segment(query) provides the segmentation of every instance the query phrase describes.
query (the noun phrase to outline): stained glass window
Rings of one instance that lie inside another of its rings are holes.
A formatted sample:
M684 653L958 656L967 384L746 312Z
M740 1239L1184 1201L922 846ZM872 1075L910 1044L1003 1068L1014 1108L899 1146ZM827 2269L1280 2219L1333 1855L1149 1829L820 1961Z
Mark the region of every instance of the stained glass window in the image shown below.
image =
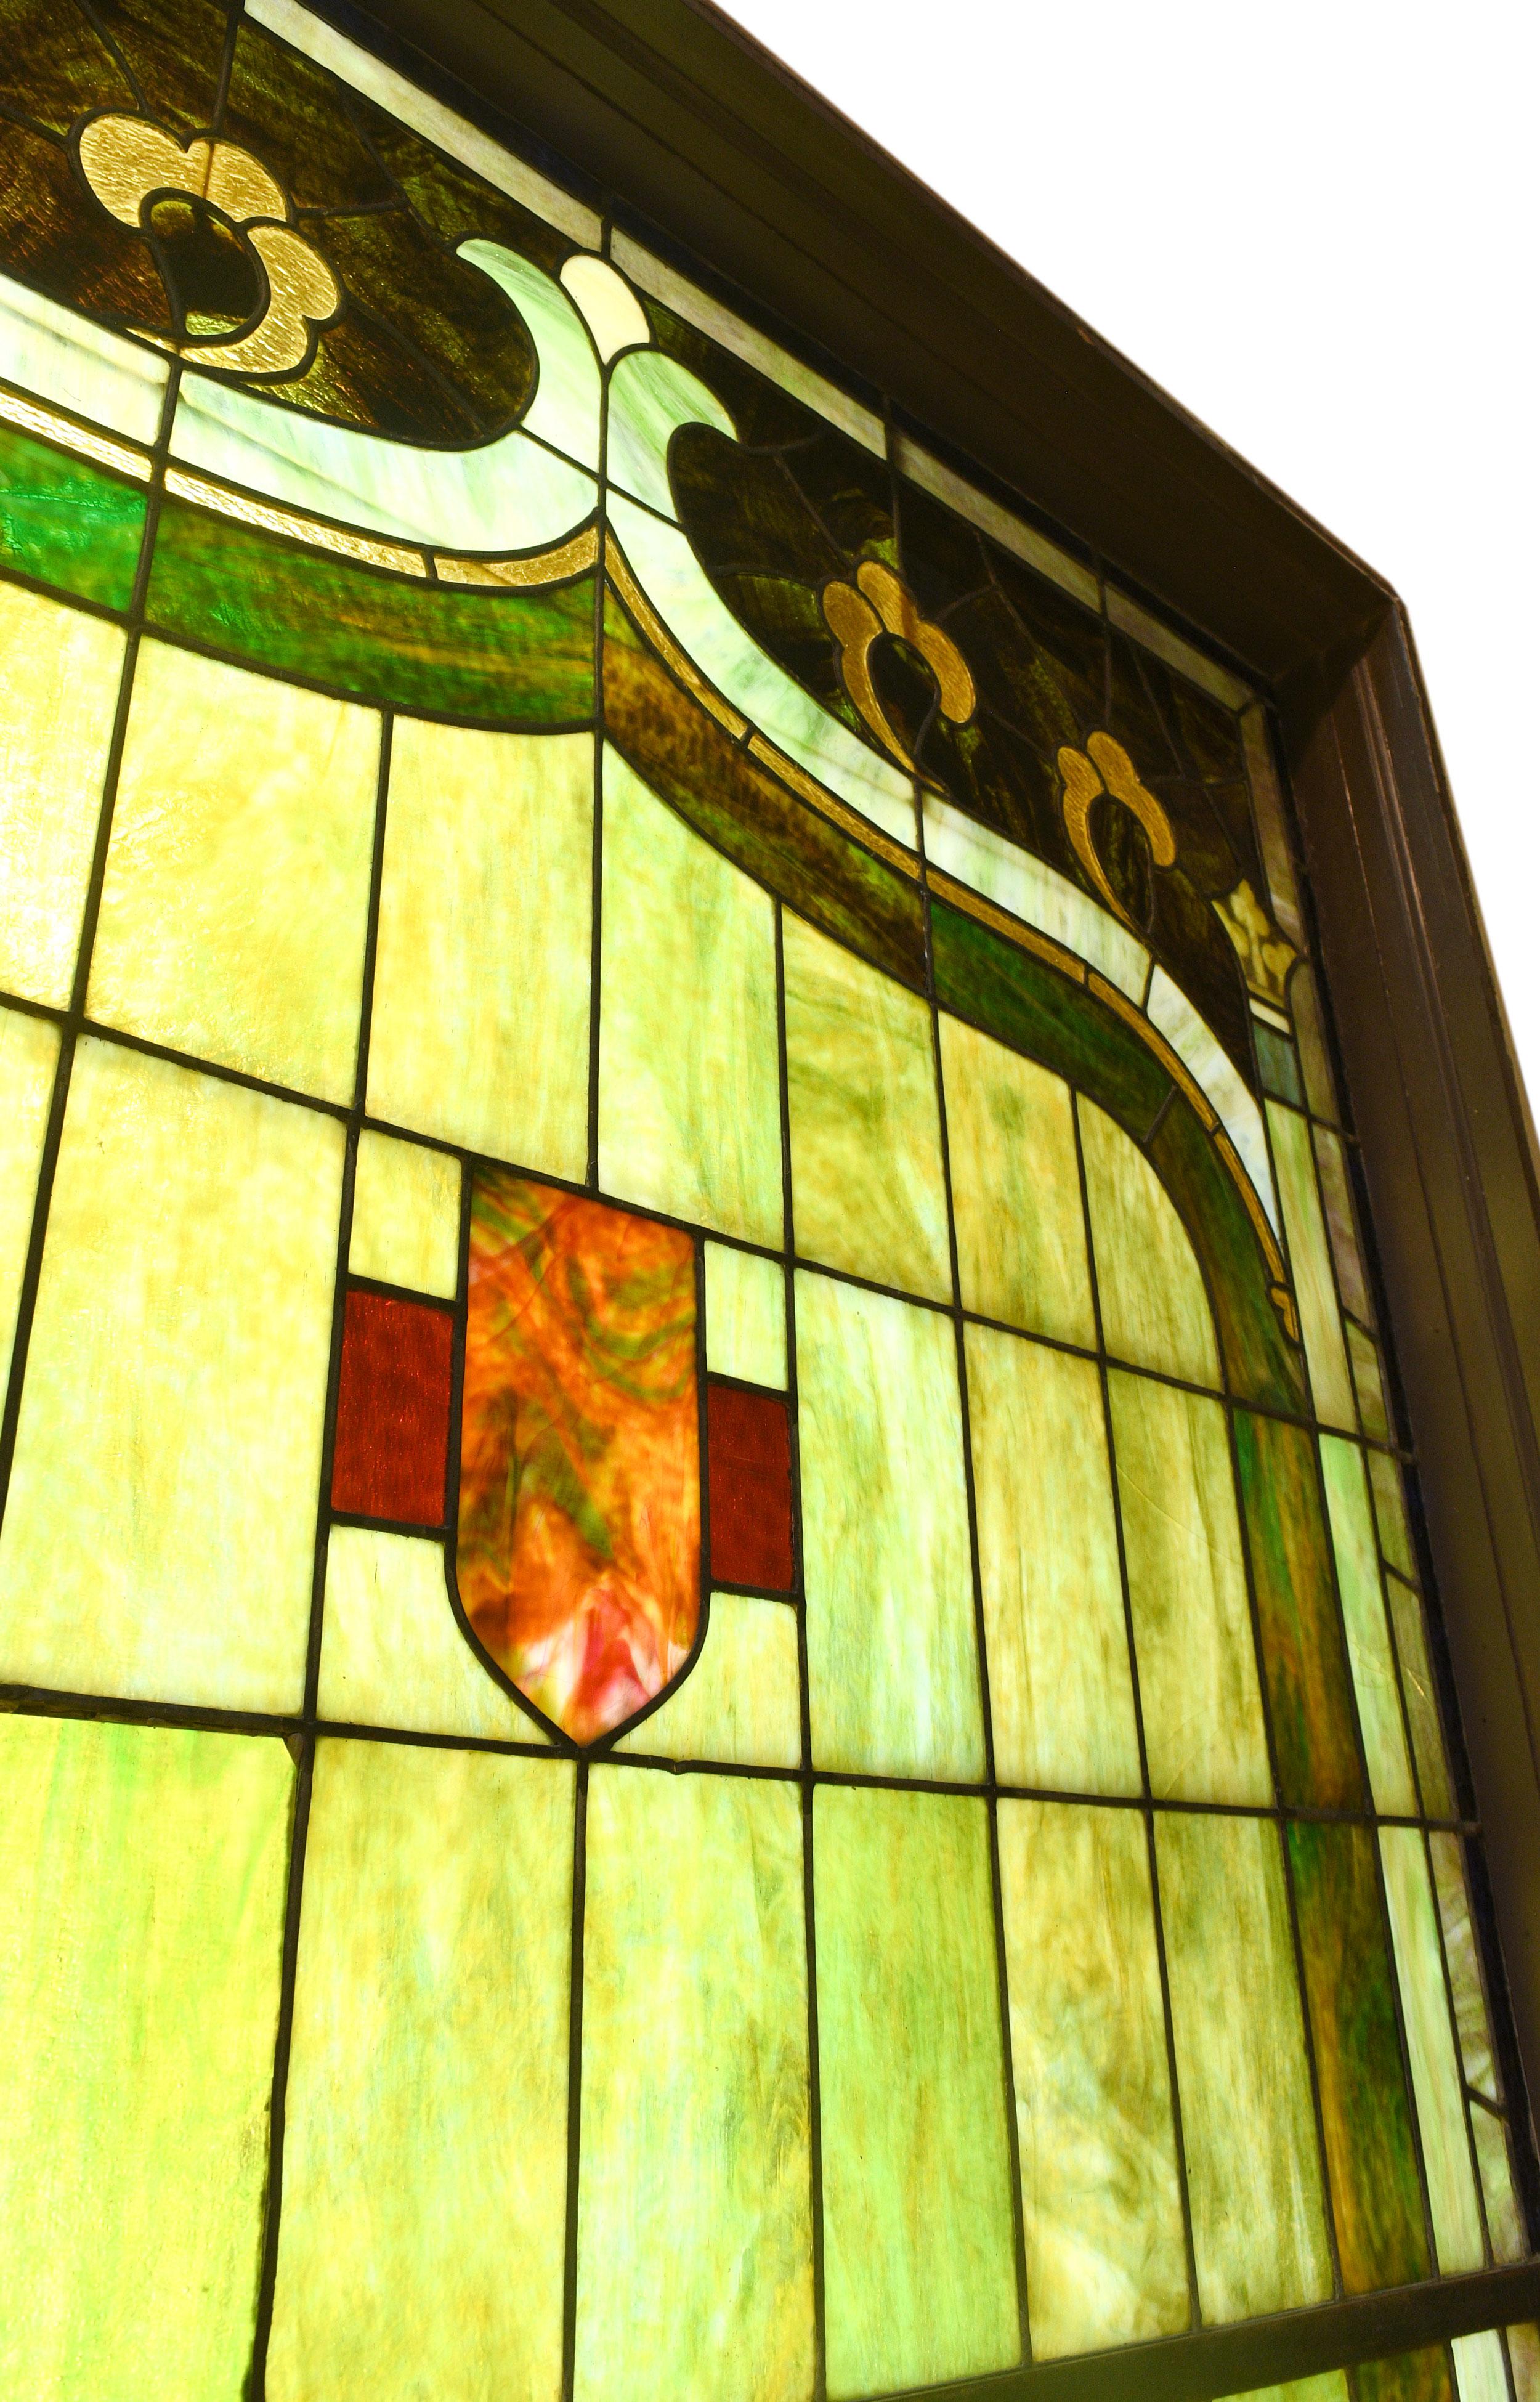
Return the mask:
M1185 2338L1526 2258L1527 2145L1452 1701L1266 700L1111 579L589 206L289 0L2 0L0 63L0 1296L8 1374L0 1434L0 1988L10 2070L0 2184L0 2389L18 2396L843 2402ZM1491 2318L1469 2333L1279 2389L1353 2402L1540 2402L1540 2336Z

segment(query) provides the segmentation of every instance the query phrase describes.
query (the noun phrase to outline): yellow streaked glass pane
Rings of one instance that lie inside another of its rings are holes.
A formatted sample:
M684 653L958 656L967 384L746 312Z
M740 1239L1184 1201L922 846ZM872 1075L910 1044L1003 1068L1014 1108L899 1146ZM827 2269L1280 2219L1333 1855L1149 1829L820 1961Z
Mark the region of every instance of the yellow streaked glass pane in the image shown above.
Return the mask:
M1096 1279L1105 1346L1112 1358L1216 1389L1221 1382L1212 1318L1201 1269L1176 1208L1149 1162L1110 1117L1081 1097L1078 1102Z
M370 711L149 641L139 650L88 997L91 1016L176 1049L336 1101L352 1099L378 769L379 719Z
M967 1310L1089 1349L1095 1341L1073 1105L1065 1082L955 1018L942 1015L940 1026L961 1301Z
M298 1708L303 1684L336 1262L344 1136L333 1119L96 1040L78 1044L51 1205L0 1558L0 1677L51 1687L275 1712Z
M368 1078L370 1114L494 1157L578 1181L587 1167L594 740L590 735L503 735L401 719L393 730Z
M407 1143L365 1128L359 1137L348 1266L353 1275L439 1297L453 1298L458 1285L461 1177L460 1161L421 1144Z
M1447 2275L1481 2267L1483 2245L1460 2073L1449 2008L1431 1881L1422 1831L1413 1828L1384 1826L1378 1830L1439 2273Z
M1508 2386L1501 2336L1497 2330L1490 2329L1452 2339L1451 2347L1459 2402L1508 2402Z
M117 627L10 585L0 583L0 882L7 898L0 932L0 989L61 1008L70 1001L81 918L99 820L104 771L118 693L126 637Z
M462 1634L449 1601L442 1542L353 1526L333 1525L328 1538L319 1697L320 1716L334 1722L545 1745L550 1737L509 1696Z
M777 1262L708 1240L705 1246L707 1360L711 1372L781 1390L787 1384L786 1274Z
M575 2392L583 2402L736 2402L750 2387L758 2402L802 2402L812 2391L814 2337L803 1824L797 1789L778 1782L596 1769L589 1788L584 1913L583 2062Z
M1357 1426L1354 1395L1316 1175L1309 1124L1301 1114L1270 1099L1267 1110L1291 1266L1316 1416L1327 1426L1353 1430Z
M1363 1455L1357 1445L1337 1437L1321 1436L1320 1447L1329 1521L1359 1722L1375 1808L1382 1814L1416 1815L1417 1804L1388 1626Z
M573 1773L569 1762L324 1739L318 1745L309 1830L288 2081L279 2263L267 2377L268 2402L367 2394L372 2402L417 2402L424 2395L554 2402L559 2392L566 2178Z
M59 1035L53 1024L15 1011L0 1010L0 1391L8 1374L18 1310L37 1194L38 1169L59 1056Z
M112 2396L114 2402L238 2402L250 2360L259 2271L294 1772L280 1740L15 1717L0 1719L0 2017L7 2027L6 2160L0 2170L0 2229L8 2299L0 2313L0 2388L10 2397Z
M802 1760L797 1624L795 1610L782 1602L715 1592L710 1598L708 1622L699 1657L675 1693L616 1744L616 1750L673 1759L797 1768Z

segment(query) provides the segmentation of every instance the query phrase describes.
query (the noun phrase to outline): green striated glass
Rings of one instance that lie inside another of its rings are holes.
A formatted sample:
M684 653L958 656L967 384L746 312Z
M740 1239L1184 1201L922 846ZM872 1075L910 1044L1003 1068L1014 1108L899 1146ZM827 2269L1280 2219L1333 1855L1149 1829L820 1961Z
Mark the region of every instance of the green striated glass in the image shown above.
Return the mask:
M1273 1293L1272 1271L1235 1183L1191 1105L1178 1095L1148 1136L1148 1153L1201 1256L1218 1334L1229 1390L1240 1401L1299 1415L1307 1408L1302 1355L1288 1333Z
M349 2391L396 2402L436 2391L487 2402L512 2393L556 2402L561 2376L561 2289L565 2223L573 1772L570 1764L425 1747L323 1740L318 1746L309 1829L287 2091L280 2249L266 2389L272 2402Z
M1332 1256L1336 1265L1339 1290L1344 1308L1366 1325L1373 1323L1373 1313L1356 1234L1343 1145L1339 1136L1317 1125L1313 1130L1321 1195Z
M798 1634L795 1611L782 1602L717 1592L710 1596L708 1622L698 1658L663 1705L618 1740L616 1752L795 1769L802 1765Z
M1108 1379L1114 1456L1150 1788L1157 1797L1268 1805L1273 1799L1225 1413L1221 1403L1115 1370Z
M1181 2332L1189 2315L1185 2243L1145 1820L1140 1812L1010 1801L999 1807L999 1848L1031 2338L1035 2359Z
M795 1284L808 1675L814 1762L820 1767L970 1781L983 1777L984 1760L955 1334L947 1317L801 1270Z
M1287 1832L1330 2189L1343 2285L1351 2293L1409 2283L1430 2271L1411 2114L1401 2054L1394 1989L1372 1832L1363 1825L1292 1822Z
M1309 1122L1297 1111L1269 1100L1267 1113L1304 1346L1309 1365L1315 1415L1327 1426L1353 1430L1356 1417L1334 1279L1315 1175Z
M710 1372L782 1390L787 1385L787 1306L785 1271L777 1262L709 1240L704 1246L705 1267L707 1362Z
M69 1004L126 640L114 624L0 582L0 873L7 899L0 932L0 989L58 1008Z
M1332 2282L1322 2200L1317 2141L1278 1829L1267 1818L1157 1813L1156 1853L1194 2249L1203 2318L1211 2324L1327 2300Z
M982 1316L1087 1348L1094 1348L1095 1337L1072 1098L1066 1083L953 1017L940 1020L951 1178L962 1306Z
M1400 1468L1396 1459L1385 1452L1369 1450L1368 1460L1380 1547L1385 1561L1409 1581L1417 1581L1417 1570L1413 1555Z
M461 1194L461 1161L420 1143L404 1142L364 1128L358 1142L349 1261L351 1274L438 1297L453 1299L458 1286Z
M1337 1125L1339 1116L1320 1002L1313 969L1303 961L1295 967L1288 985L1288 1001L1295 1023L1309 1109L1314 1116Z
M1110 1118L1081 1097L1079 1111L1104 1346L1112 1358L1216 1388L1221 1377L1204 1281L1185 1227L1153 1166Z
M601 1191L777 1249L784 1236L774 906L770 899L653 795L616 752L605 751L598 1106L598 1180Z
M1451 2022L1431 1883L1422 1831L1409 1827L1381 1827L1379 1836L1439 2272L1446 2275L1482 2266L1483 2247L1459 2067Z
M1355 1740L1350 1674L1338 1610L1313 1443L1306 1429L1286 1421L1236 1412L1232 1424L1281 1798L1289 1806L1363 1809L1366 1798Z
M1367 1439L1386 1443L1392 1440L1387 1403L1378 1348L1371 1336L1351 1321L1343 1321L1362 1429Z
M1253 1032L1263 1087L1265 1091L1285 1101L1303 1107L1304 1097L1299 1078L1298 1054L1289 1039L1254 1019Z
M580 2402L734 2402L750 2361L754 2391L768 2402L801 2402L812 2391L814 2341L803 1818L796 1788L777 1782L596 1769L589 1786L584 1911L583 2062L574 2391Z
M1351 2373L1355 2402L1455 2402L1449 2354L1443 2344L1356 2365Z
M1313 2376L1287 2381L1263 2389L1256 2389L1246 2395L1230 2397L1230 2402L1350 2402L1348 2372L1342 2369L1334 2369Z
M973 1472L996 1773L1001 1784L1091 1793L1137 1795L1141 1781L1126 1622L1099 1373L1093 1361L972 1324L965 1335Z
M1457 1815L1443 1738L1421 1599L1414 1589L1391 1571L1385 1581L1409 1730L1424 1815L1444 1819Z
M0 2009L7 2030L7 2151L0 2175L0 2233L11 2301L0 2315L0 2385L8 2396L113 2396L113 2402L239 2401L254 2332L294 1774L281 1741L15 1716L0 1719L0 1771L7 1801L0 1823Z
M59 1057L60 1037L53 1023L16 1011L0 1008L0 1381L8 1377L18 1313L37 1196L38 1171Z
M1476 2103L1469 2111L1492 2257L1497 2263L1512 2263L1527 2257L1530 2249L1512 2174L1506 2121Z
M1385 1609L1362 1451L1357 1445L1336 1437L1322 1436L1320 1450L1347 1642L1365 1755L1376 1810L1383 1814L1415 1815L1417 1807Z
M1508 2386L1501 2333L1490 2329L1452 2339L1451 2343L1458 2402L1508 2402Z
M1020 2358L1005 2078L999 2022L987 1814L982 1801L879 1789L819 1787L813 1801L828 2391L834 2399L1004 2369Z
M1437 1830L1428 1837L1446 1961L1453 2000L1463 2072L1466 2083L1495 2104L1502 2101L1471 1913L1460 1836Z
M7 425L0 425L0 557L13 571L110 608L126 610L131 601L145 518L146 490L136 480L116 475Z

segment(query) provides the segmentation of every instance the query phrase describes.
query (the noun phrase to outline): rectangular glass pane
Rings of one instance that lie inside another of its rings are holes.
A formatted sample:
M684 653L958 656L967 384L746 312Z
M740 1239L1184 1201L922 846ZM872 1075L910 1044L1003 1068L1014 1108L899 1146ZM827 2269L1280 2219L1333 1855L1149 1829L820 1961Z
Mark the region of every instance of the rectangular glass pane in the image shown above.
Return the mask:
M1317 1125L1313 1132L1327 1225L1343 1306L1366 1325L1373 1323L1373 1314L1356 1235L1344 1150L1340 1136Z
M1429 1817L1452 1818L1457 1813L1448 1768L1421 1599L1414 1589L1392 1572L1385 1580L1400 1669L1401 1682L1424 1812Z
M705 1246L707 1363L711 1372L782 1390L787 1383L787 1321L785 1271L778 1263L709 1240Z
M1506 2334L1508 2354L1517 2402L1536 2402L1540 2395L1540 2326L1531 2324L1507 2327Z
M1324 1435L1320 1449L1345 1629L1360 1727L1375 1807L1381 1814L1416 1815L1417 1801L1410 1770L1395 1663L1391 1648L1363 1456L1357 1444Z
M1410 1581L1416 1582L1417 1575L1406 1510L1400 1467L1395 1458L1383 1452L1370 1450L1368 1457L1381 1551L1387 1563Z
M797 1768L802 1762L797 1619L794 1610L784 1603L723 1593L711 1594L708 1626L699 1656L671 1697L617 1742L616 1750L675 1759Z
M1316 1415L1327 1426L1353 1429L1356 1420L1340 1312L1315 1176L1309 1124L1299 1113L1270 1100L1267 1109L1291 1265Z
M81 918L102 803L103 778L118 694L126 638L118 627L0 582L0 871L7 901L0 934L0 989L61 1008L70 1001Z
M1459 2402L1508 2402L1508 2390L1501 2334L1494 2330L1487 2330L1451 2340L1451 2348Z
M1453 1998L1460 2052L1465 2082L1496 2104L1503 2099L1498 2080L1462 1855L1463 1847L1460 1837L1442 1831L1430 1834L1429 1843L1446 1959Z
M1480 2267L1483 2248L1460 2076L1451 2026L1428 1865L1422 1833L1415 1829L1382 1827L1379 1835L1439 2272L1446 2275Z
M442 1543L364 1527L333 1525L328 1539L319 1692L319 1715L330 1722L532 1743L549 1740L539 1724L517 1706L471 1646L451 1608Z
M1506 2121L1478 2105L1472 2105L1470 2117L1493 2260L1500 2263L1516 2262L1527 2257L1530 2248L1524 2229L1509 2157Z
M1095 1341L1072 1099L1066 1083L956 1019L942 1015L940 1028L961 1299L965 1309L1090 1349Z
M1382 1374L1377 1346L1372 1338L1351 1321L1344 1325L1362 1430L1369 1440L1387 1443L1392 1438Z
M54 1024L16 1011L0 1010L0 1380L8 1374L18 1311L37 1196L38 1170L59 1056L60 1038Z
M1308 1430L1288 1422L1236 1412L1232 1422L1279 1781L1285 1803L1310 1807L1361 1809L1366 1800L1355 1736L1349 1668L1339 1613L1314 1446Z
M1355 2366L1351 2375L1357 2402L1456 2402L1448 2347L1439 2344Z
M458 1285L461 1177L460 1161L421 1144L405 1142L364 1129L359 1138L349 1262L351 1274L434 1296L453 1298Z

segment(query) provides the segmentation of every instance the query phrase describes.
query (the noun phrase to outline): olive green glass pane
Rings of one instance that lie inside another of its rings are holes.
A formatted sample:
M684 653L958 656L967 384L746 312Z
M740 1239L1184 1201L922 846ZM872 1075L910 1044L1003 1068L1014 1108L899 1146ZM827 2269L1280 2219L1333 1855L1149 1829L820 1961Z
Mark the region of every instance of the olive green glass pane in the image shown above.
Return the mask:
M837 2398L979 2374L1011 2367L1021 2355L987 1816L983 1802L879 1789L822 1787L813 1800L828 2391Z
M1356 2402L1456 2402L1448 2349L1440 2344L1357 2365L1351 2373Z
M1508 2387L1500 2333L1491 2329L1454 2339L1451 2342L1459 2402L1508 2402Z
M747 2374L763 2402L798 2402L812 2390L814 2332L803 1820L797 1789L773 1781L595 1770L587 1813L575 2391L581 2402L738 2402Z
M361 1527L333 1525L328 1539L319 1695L320 1716L334 1723L543 1744L550 1738L517 1706L461 1631L448 1597L442 1542Z
M600 1189L653 1208L774 1247L782 1241L783 1212L774 915L771 897L683 824L612 751L605 751L598 1110L598 1173Z
M1496 2104L1503 2099L1498 2081L1463 1859L1461 1838L1450 1832L1433 1832L1429 1842L1445 1955L1453 2000L1460 2053L1465 2082Z
M1178 2333L1189 2323L1187 2265L1145 1822L1140 1813L1010 1801L999 1808L999 1843L1031 2340L1035 2358Z
M951 1279L931 1015L925 1002L788 913L783 919L787 1063L796 1248L800 1255L921 1296L951 1299Z
M10 1717L0 1722L0 2010L8 2032L0 2223L8 2299L0 2316L0 2386L9 2397L112 2397L114 2402L240 2402L254 2328L293 1783L292 1762L279 1740Z
M1392 1572L1385 1580L1405 1702L1424 1814L1431 1817L1451 1817L1457 1814L1449 1774L1421 1599L1415 1590Z
M966 1343L971 1444L996 1773L1002 1784L1092 1793L1137 1794L1141 1781L1125 1614L1099 1373L1093 1362L981 1326L967 1327Z
M1540 2326L1531 2324L1506 2328L1507 2345L1516 2402L1540 2402Z
M1095 1341L1072 1099L1065 1082L956 1019L942 1016L940 1026L961 1301L965 1307L985 1317L1089 1348Z
M255 1710L296 1710L302 1695L336 1263L343 1134L329 1117L90 1039L77 1046L51 1206L0 1557L0 1679Z
M1314 1443L1308 1429L1291 1422L1235 1412L1233 1429L1281 1799L1294 1806L1362 1809L1366 1796L1355 1737L1350 1673L1341 1623Z
M359 1139L348 1266L353 1275L439 1297L453 1298L458 1283L461 1177L460 1161L419 1144L408 1143L364 1129Z
M1296 969L1289 982L1288 999L1296 1028L1309 1108L1313 1115L1336 1124L1339 1118L1332 1070L1329 1064L1321 1009L1312 968L1302 964Z
M1493 2258L1500 2263L1519 2261L1527 2256L1529 2248L1522 2224L1513 2179L1505 2121L1478 2105L1472 2105L1470 2117Z
M1385 1815L1415 1815L1417 1807L1389 1634L1362 1452L1356 1444L1323 1435L1320 1448L1348 1649L1367 1765L1376 1810Z
M93 1017L174 1048L337 1101L352 1100L378 774L379 720L369 711L156 642L144 643L138 656L87 1001Z
M1245 2395L1230 2397L1230 2402L1350 2402L1347 2371L1335 2369L1318 2375L1287 2381L1267 2388L1256 2389Z
M1103 1338L1107 1353L1118 1359L1217 1389L1220 1377L1212 1318L1201 1271L1182 1221L1153 1167L1112 1119L1081 1096L1079 1108Z
M804 1271L796 1277L797 1353L807 1648L813 1758L821 1767L963 1780L982 1778L984 1761L955 1334L950 1318Z
M1309 1124L1299 1113L1270 1100L1267 1109L1294 1285L1316 1415L1327 1426L1354 1429L1356 1420L1341 1317L1315 1176Z
M711 1595L708 1627L699 1656L673 1695L618 1741L616 1750L665 1758L798 1768L802 1760L797 1622L795 1611L784 1603L719 1593Z
M1371 1440L1389 1443L1391 1435L1382 1374L1374 1339L1350 1321L1344 1327L1363 1433Z
M393 734L368 1076L370 1113L466 1148L576 1180L584 1176L588 1153L589 1001L592 910L593 746L590 735L502 735L397 719Z
M573 1788L571 1765L434 1748L322 1740L318 1746L309 1829L288 2080L279 2263L267 2379L268 2402L354 2394L387 2402L449 2394L471 2402L555 2402L559 2393L567 2152L569 1991Z
M705 1246L707 1360L711 1372L782 1390L787 1383L786 1274L778 1263L709 1240Z
M1157 1861L1197 2273L1203 2317L1210 2324L1326 2300L1333 2284L1323 2214L1317 2143L1278 1829L1269 1819L1159 1813L1155 1821Z
M7 584L0 584L0 882L7 897L0 919L0 988L48 1004L63 1007L69 1001L124 653L125 637L117 627Z
M1439 2271L1446 2275L1480 2267L1483 2250L1460 2074L1447 1997L1433 1894L1422 1833L1415 1829L1382 1827L1380 1843Z
M1415 1581L1417 1576L1407 1517L1400 1468L1395 1458L1382 1452L1369 1451L1368 1464L1380 1547L1386 1561L1409 1581Z
M8 1374L21 1286L36 1200L38 1169L59 1054L59 1034L53 1024L13 1011L0 1009L0 1388Z
M1115 1370L1108 1378L1113 1442L1150 1788L1156 1797L1269 1804L1272 1792L1225 1412L1222 1403Z
M1338 1135L1317 1125L1313 1132L1327 1226L1343 1306L1361 1321L1371 1324L1373 1316L1355 1230L1343 1144Z

